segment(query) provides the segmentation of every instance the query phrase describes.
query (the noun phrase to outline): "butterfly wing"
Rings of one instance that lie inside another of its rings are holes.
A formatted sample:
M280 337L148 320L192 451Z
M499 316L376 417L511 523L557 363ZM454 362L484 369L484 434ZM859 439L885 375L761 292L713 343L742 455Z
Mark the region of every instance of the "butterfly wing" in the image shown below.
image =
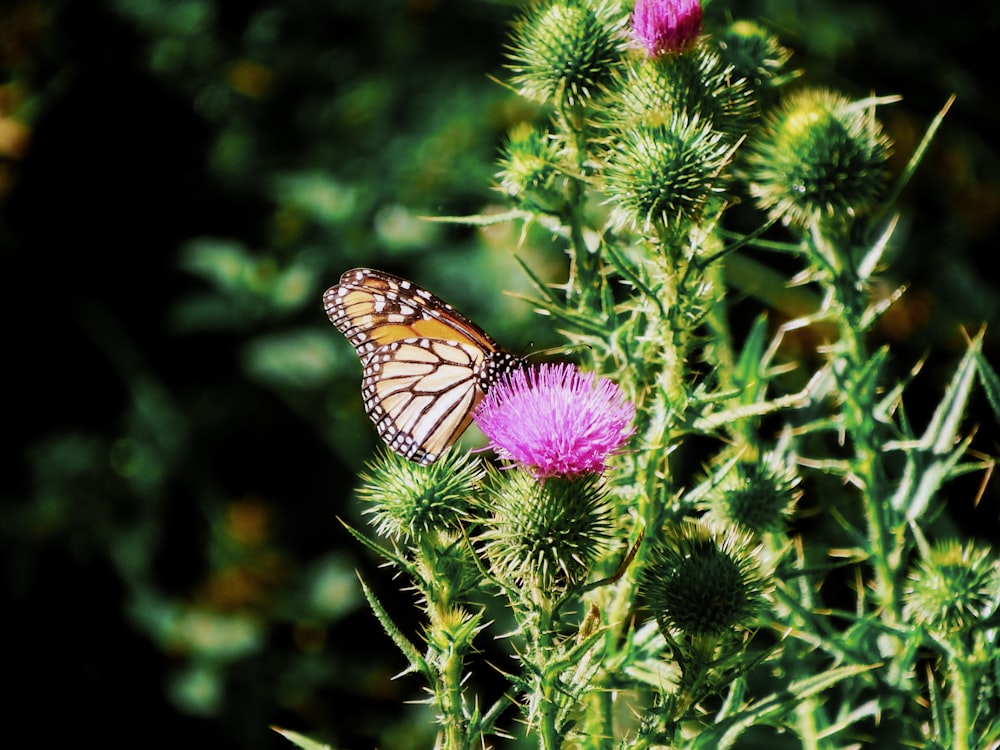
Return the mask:
M365 360L362 390L365 408L383 441L393 450L410 459L426 464L431 463L461 435L471 421L471 413L482 398L483 391L479 384L479 374L483 361L483 352L467 344L424 338L410 338L379 347Z
M446 449L453 444L471 422L471 414L487 390L504 372L519 366L522 360L501 349L491 337L445 302L407 280L373 269L356 269L343 274L339 284L326 291L324 305L332 323L342 331L355 348L363 366L362 390L365 409L385 443L397 453L424 464L432 463Z
M331 321L349 340L362 358L378 346L408 338L425 338L465 342L489 352L500 349L495 341L478 326L442 300L407 280L378 270L361 268L345 272L341 277L339 284L328 289L324 295L324 306Z

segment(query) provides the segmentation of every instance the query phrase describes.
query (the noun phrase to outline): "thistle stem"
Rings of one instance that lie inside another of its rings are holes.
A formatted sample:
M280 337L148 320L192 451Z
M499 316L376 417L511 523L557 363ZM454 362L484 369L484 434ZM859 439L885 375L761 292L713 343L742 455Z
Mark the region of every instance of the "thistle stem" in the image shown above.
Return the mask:
M952 749L957 750L970 750L970 731L972 727L972 705L973 697L968 676L968 661L962 652L953 654L948 661L949 681L951 685L950 693L952 729Z
M893 560L890 525L885 504L887 483L879 443L878 426L874 418L877 406L877 390L881 383L878 373L869 373L872 355L865 343L862 319L867 303L860 281L851 265L837 253L835 247L847 247L847 237L834 241L822 236L818 227L814 227L811 236L813 255L831 277L830 287L839 313L836 317L838 328L838 358L834 365L834 373L844 400L841 410L845 429L853 447L851 470L855 481L860 488L871 562L873 568L875 596L885 623L898 623L900 613Z
M539 736L541 750L558 750L560 746L557 724L558 705L557 700L557 691L558 671L551 668L552 659L555 654L555 646L552 639L553 617L551 602L547 597L541 596L536 598L539 602L536 639L536 652L540 672L539 721L540 729Z

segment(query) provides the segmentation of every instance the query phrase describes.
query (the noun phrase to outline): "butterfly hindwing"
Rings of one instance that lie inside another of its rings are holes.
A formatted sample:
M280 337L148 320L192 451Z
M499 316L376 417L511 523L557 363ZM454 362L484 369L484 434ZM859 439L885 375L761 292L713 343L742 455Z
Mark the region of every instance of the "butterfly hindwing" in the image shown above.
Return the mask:
M397 453L428 465L455 441L471 422L471 415L489 387L505 372L520 366L521 359L501 349L485 332L442 300L405 279L370 269L356 269L343 274L339 284L326 291L324 305L332 323L344 333L357 352L363 367L362 391L364 407L384 442Z
M380 436L389 447L407 457L423 463L430 463L464 431L471 420L471 413L482 397L483 391L479 386L479 374L483 359L480 351L466 344L422 338L411 338L377 348L364 363L365 369L362 387L365 409L375 424Z

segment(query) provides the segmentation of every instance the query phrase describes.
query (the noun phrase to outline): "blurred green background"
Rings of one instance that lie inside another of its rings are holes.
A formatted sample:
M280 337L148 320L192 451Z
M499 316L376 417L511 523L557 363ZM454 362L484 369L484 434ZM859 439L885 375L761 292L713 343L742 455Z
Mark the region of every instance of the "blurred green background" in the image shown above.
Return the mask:
M469 214L506 208L493 186L494 160L506 129L539 114L501 85L504 40L520 3L482 0L4 0L0 7L0 249L5 349L5 455L0 498L6 691L1 705L8 732L28 731L33 746L167 747L288 748L269 723L311 733L342 747L423 748L433 743L430 729L415 678L391 679L405 664L360 601L357 568L403 622L411 623L407 595L346 533L336 517L364 525L352 492L356 474L376 445L360 406L359 366L346 341L327 323L319 297L346 269L365 264L407 275L454 303L515 351L558 341L544 321L502 291L528 288L512 256L516 252L548 280L563 274L563 251L548 235L505 225L483 231L424 221L422 216ZM911 290L879 334L898 348L904 366L930 350L928 407L962 344L960 325L997 324L997 224L1000 208L995 52L1000 6L989 0L946 9L928 0L900 4L814 0L714 1L707 9L707 31L733 18L759 19L780 35L808 82L832 85L851 95L901 94L904 102L880 111L902 164L950 93L958 98L905 203L891 283L912 281ZM974 486L957 497L957 524L982 536L997 533L997 495L992 486L973 509ZM996 431L984 428L977 445L995 454ZM974 419L989 417L981 398Z

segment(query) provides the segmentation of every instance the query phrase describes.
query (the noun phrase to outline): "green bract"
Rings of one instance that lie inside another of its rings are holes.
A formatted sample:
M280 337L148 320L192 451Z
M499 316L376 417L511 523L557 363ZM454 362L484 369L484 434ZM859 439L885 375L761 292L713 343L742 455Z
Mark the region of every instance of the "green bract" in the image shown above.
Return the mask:
M730 467L709 492L707 504L712 518L735 524L757 534L783 531L797 499L801 494L798 476L786 468L761 457L758 461L741 461Z
M516 204L544 213L557 213L564 209L566 202L567 180L561 168L562 146L557 139L548 133L537 130L526 124L521 124L510 133L500 161L501 170L498 174L499 188Z

